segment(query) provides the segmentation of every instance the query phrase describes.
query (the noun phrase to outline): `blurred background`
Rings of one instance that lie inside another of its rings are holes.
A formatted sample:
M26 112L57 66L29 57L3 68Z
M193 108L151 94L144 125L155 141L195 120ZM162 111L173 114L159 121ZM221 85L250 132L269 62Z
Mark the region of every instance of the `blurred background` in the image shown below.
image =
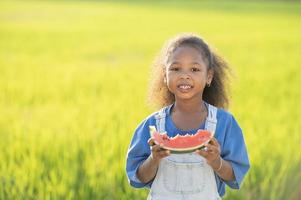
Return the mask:
M301 3L296 1L228 1L224 0L210 1L53 1L23 1L1 0L0 8L0 199L102 199L109 200L146 199L147 189L132 189L127 182L125 171L125 161L127 149L134 130L144 118L155 110L146 104L150 67L159 50L167 39L181 32L194 32L204 37L229 63L234 70L236 75L232 82L231 102L229 111L233 113L243 129L252 166L244 181L241 191L228 190L225 199L267 200L301 199L301 153L300 148L301 136L300 99L301 69Z

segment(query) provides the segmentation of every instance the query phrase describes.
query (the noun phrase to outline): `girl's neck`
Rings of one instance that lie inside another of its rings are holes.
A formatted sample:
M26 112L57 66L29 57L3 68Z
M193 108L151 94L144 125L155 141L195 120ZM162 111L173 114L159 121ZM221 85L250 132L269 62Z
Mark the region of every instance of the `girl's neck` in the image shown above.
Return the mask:
M203 112L206 108L204 103L202 99L203 98L199 98L195 100L183 101L175 101L174 106L174 111L178 111L182 113L188 113L186 114L192 113L196 113Z
M185 131L194 130L199 128L206 118L207 114L207 110L205 105L201 98L196 99L198 100L189 100L189 102L176 100L173 107L171 111L171 117L174 124L178 129Z

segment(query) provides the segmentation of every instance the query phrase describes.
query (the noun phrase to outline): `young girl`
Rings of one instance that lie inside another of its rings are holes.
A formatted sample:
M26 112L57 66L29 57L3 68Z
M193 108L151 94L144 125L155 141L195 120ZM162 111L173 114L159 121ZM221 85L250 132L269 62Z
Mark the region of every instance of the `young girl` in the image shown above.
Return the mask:
M202 199L206 200L221 199L225 193L225 184L235 189L239 189L243 179L250 166L247 152L242 132L237 122L231 114L223 109L228 107L227 84L227 73L229 69L224 60L215 53L202 38L193 34L182 34L172 39L168 42L154 66L154 74L150 92L150 98L152 102L156 102L162 109L152 114L143 121L135 131L127 155L126 170L129 181L132 186L137 188L146 187L150 188L148 200L197 200ZM155 126L159 132L166 132L170 138L178 134L183 135L196 133L198 129L206 129L211 131L214 135L213 139L208 143L204 149L184 154L172 154L155 143L150 137L149 126Z

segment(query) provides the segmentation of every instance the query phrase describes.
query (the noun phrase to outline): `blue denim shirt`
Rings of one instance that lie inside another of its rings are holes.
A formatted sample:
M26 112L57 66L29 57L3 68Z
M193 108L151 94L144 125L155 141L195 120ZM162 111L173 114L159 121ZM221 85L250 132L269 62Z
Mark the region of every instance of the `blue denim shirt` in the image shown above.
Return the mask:
M230 113L222 109L218 109L217 114L217 123L215 137L219 142L221 150L221 157L226 160L229 161L233 169L235 177L235 181L225 181L215 174L218 192L221 197L225 195L225 184L234 189L239 189L245 175L250 167L247 151L243 136L242 131L235 119ZM137 169L150 154L150 148L147 142L150 137L149 126L155 126L156 122L155 118L156 112L147 117L136 129L128 150L126 164L126 171L129 182L132 186L137 188L146 187L151 188L152 180L148 183L142 183L136 176ZM183 135L187 133L192 134L196 133L197 129L187 131L183 131L177 128L172 121L170 113L171 107L166 110L166 118L165 129L169 137L173 137L178 134ZM200 125L198 129L205 129L205 122Z

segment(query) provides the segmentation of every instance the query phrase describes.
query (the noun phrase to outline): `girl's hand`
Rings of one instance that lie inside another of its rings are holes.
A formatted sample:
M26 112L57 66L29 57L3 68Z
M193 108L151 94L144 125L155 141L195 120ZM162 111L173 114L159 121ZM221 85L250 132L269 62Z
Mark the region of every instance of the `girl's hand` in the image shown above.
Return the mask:
M159 161L163 158L168 156L170 155L170 151L168 150L163 149L161 145L159 145L155 144L153 137L152 139L151 137L148 141L149 146L150 144L151 152L151 157L153 160L158 162Z
M200 150L196 150L196 153L204 157L209 165L216 171L219 171L220 167L222 163L222 160L220 156L220 152L221 152L219 143L218 142L215 138L212 138L210 142L207 144L206 144L204 149Z

